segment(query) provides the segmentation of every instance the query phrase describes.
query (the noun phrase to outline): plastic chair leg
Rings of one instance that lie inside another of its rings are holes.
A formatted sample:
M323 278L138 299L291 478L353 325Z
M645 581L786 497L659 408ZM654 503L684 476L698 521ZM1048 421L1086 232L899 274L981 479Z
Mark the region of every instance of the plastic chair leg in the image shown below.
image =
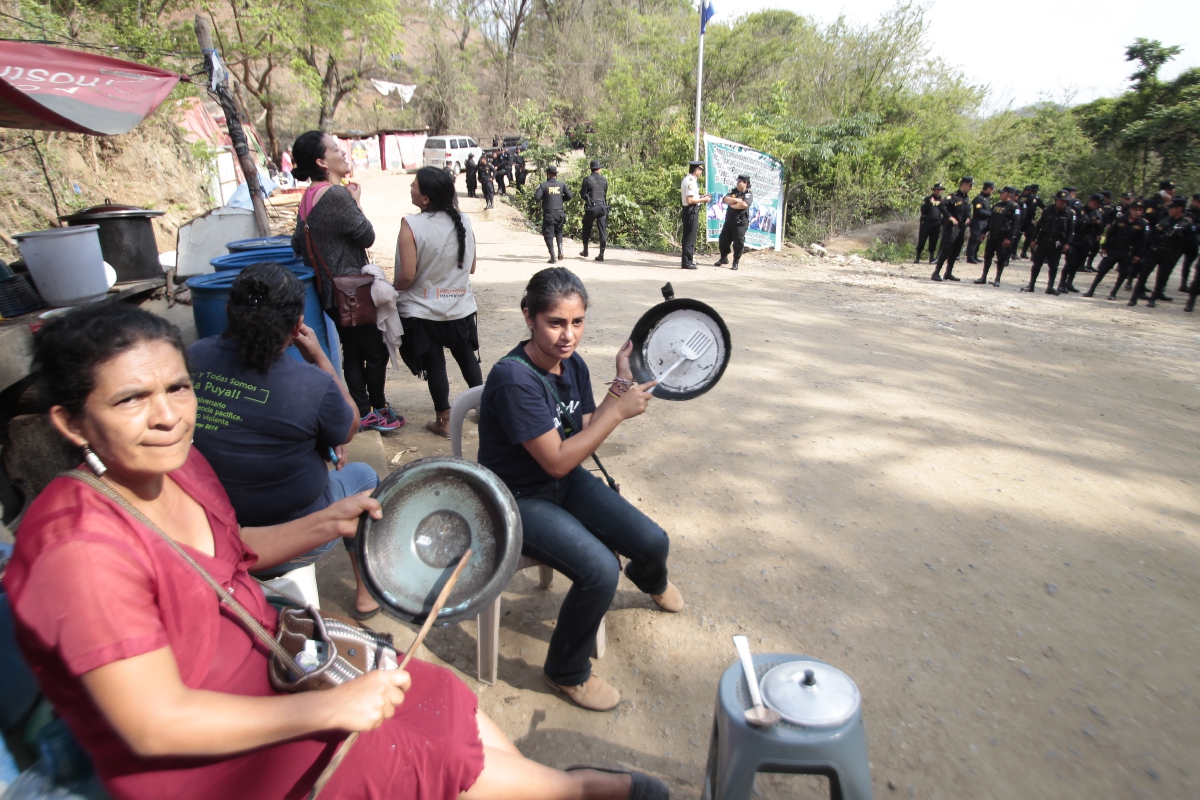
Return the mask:
M497 597L493 603L483 609L477 618L477 668L479 682L494 686L498 673L498 658L499 628L501 612L501 597Z
M597 633L594 645L593 653L593 657L599 659L604 657L606 650L606 630L605 619L602 617Z
M264 590L269 597L271 588L277 587L280 591L319 610L320 603L316 577L315 564L311 564L288 572L277 578L265 582Z
M553 567L538 564L539 580L539 588L544 589L548 589L552 585L554 574Z

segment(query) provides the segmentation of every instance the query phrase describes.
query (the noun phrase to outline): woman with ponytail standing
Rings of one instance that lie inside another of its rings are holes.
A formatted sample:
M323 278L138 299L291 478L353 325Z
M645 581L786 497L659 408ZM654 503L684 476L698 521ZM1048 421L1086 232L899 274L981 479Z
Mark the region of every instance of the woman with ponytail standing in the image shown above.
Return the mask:
M421 213L404 217L398 239L394 285L398 291L397 306L405 329L399 354L415 375L427 380L436 416L425 428L440 436L449 436L450 401L445 349L449 349L469 388L483 383L478 351L477 310L470 279L475 270L475 240L469 219L457 210L455 187L451 178L435 168L423 167L417 172L411 188L411 199Z
M334 138L319 131L309 131L297 138L292 148L295 165L292 172L294 179L312 181L300 203L296 230L292 242L293 249L316 274L323 308L335 322L342 347L344 377L359 414L361 428L388 433L404 425L404 418L396 414L387 402L384 389L389 351L375 323L347 327L340 324L333 292L333 277L360 276L362 267L370 261L365 249L374 243L375 231L359 206L361 189L357 184L341 185L352 169Z

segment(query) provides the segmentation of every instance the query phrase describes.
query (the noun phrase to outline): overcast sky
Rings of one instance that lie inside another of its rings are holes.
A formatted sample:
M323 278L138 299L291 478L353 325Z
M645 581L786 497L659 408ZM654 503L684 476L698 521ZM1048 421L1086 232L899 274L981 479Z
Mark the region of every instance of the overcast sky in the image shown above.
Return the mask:
M987 111L1036 102L1044 96L1060 101L1072 94L1074 104L1118 94L1126 88L1133 66L1124 61L1124 49L1140 36L1183 47L1183 52L1160 73L1169 79L1185 68L1200 65L1200 1L1160 0L1142 3L1119 0L1068 2L1061 0L1003 0L994 3L975 0L926 0L932 48L942 58L961 69L971 81L990 87ZM874 22L896 5L890 0L713 0L717 20L727 23L745 13L766 8L784 8L828 23L842 13L859 22ZM995 54L1000 46L1011 54L1001 63Z

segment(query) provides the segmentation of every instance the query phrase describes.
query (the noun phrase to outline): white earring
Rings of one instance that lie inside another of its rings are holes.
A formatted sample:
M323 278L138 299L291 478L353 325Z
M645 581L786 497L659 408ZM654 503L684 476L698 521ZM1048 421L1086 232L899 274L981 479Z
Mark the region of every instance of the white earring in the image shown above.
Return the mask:
M85 461L89 467L98 477L102 477L107 471L107 467L95 453L94 453L86 443L82 447Z

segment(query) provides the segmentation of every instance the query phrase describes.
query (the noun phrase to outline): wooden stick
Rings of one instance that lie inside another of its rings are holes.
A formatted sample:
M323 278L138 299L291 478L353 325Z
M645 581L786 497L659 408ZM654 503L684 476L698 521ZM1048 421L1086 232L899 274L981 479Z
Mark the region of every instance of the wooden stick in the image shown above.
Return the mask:
M397 668L403 670L417 651L436 620L462 572L474 552L468 549L461 558L456 568L440 592L418 635ZM309 795L309 800L315 800L336 771L359 736L359 731L350 734L339 747L330 762L320 775Z

